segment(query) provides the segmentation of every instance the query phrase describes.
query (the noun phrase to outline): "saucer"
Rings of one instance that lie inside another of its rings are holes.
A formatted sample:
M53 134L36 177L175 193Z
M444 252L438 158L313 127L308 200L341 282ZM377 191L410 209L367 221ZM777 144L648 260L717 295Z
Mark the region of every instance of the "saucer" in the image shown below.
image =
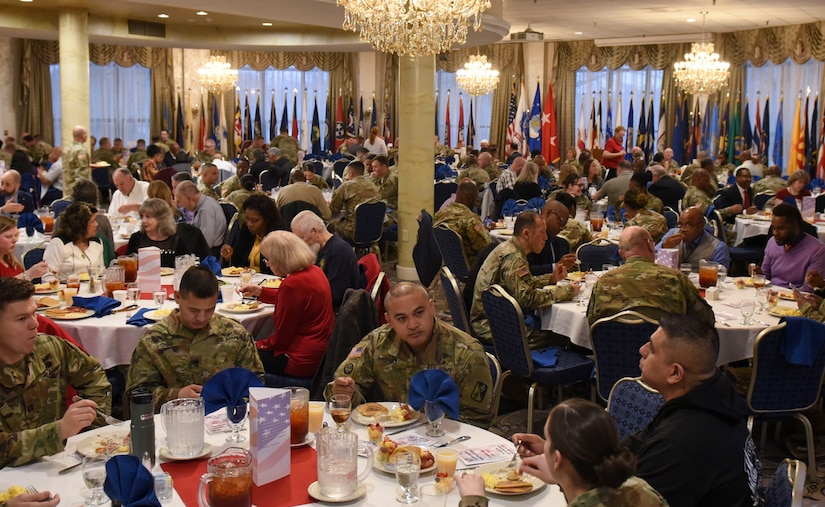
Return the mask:
M310 444L315 441L315 437L313 433L309 432L306 436L304 441L300 443L294 444L290 444L291 448L302 447Z
M161 447L158 454L163 459L167 461L186 461L198 459L210 456L212 452L212 446L208 443L205 442L201 452L193 456L187 457L180 457L170 454L167 447Z
M321 494L319 483L316 481L309 485L308 490L309 495L320 501L334 503L339 503L351 501L360 498L366 494L367 490L365 483L358 484L353 492L349 496L338 498L332 498L325 495Z

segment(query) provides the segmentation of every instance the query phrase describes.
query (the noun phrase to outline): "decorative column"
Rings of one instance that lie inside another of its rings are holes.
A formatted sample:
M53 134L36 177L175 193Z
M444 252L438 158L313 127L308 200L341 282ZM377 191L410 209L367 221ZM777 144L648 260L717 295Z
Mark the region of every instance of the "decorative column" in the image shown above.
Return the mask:
M75 125L81 125L89 129L90 125L89 86L89 58L88 21L88 10L79 8L61 7L59 14L59 43L61 114L61 144L65 150L73 143L72 130ZM58 140L58 133L55 133L56 144Z
M397 276L403 280L418 280L412 257L412 251L416 241L418 228L417 218L421 209L426 209L432 214L434 205L433 184L434 179L433 146L433 124L435 112L434 97L435 75L435 56L420 56L413 60L405 56L400 58L400 69L399 76L400 88L398 116L399 146L399 236Z

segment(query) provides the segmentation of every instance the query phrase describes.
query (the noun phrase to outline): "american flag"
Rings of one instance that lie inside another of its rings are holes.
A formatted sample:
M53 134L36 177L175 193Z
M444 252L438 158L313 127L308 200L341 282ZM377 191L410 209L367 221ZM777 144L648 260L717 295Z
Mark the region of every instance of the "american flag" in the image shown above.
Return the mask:
M517 110L516 87L515 82L512 82L511 95L509 105L508 120L506 138L506 153L510 153L510 144L517 141L516 134L516 128L515 119Z
M257 401L258 415L257 419L259 448L264 448L271 444L276 437L283 432L289 429L290 423L290 416L289 397L274 396Z

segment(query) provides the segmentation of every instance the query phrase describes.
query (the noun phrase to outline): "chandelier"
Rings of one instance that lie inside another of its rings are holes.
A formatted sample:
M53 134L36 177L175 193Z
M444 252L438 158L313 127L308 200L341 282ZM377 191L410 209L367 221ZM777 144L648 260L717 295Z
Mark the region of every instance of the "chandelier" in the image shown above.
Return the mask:
M198 79L201 86L208 91L214 94L221 93L226 90L234 88L238 78L238 70L230 68L231 66L226 60L225 56L212 56L204 66L198 69Z
M474 30L479 31L481 27L481 13L492 5L489 0L337 0L337 4L345 8L343 27L346 30L359 31L361 40L368 42L381 52L408 55L413 59L419 55L430 55L449 51L454 44L465 44L470 20L474 19Z
M674 64L674 77L677 86L687 93L694 95L707 95L715 92L728 82L730 64L720 60L720 56L715 51L714 43L704 41L704 19L707 13L702 11L703 19L703 42L692 43L690 53L685 54L685 60Z
M470 61L464 64L464 68L460 69L456 72L456 79L459 87L467 93L474 96L485 95L493 91L498 84L499 80L499 70L493 70L485 55L470 55Z

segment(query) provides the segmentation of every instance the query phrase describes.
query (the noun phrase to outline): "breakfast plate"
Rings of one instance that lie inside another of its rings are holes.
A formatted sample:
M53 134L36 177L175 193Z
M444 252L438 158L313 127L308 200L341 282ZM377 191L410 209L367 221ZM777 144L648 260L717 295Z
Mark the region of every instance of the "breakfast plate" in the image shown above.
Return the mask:
M767 310L770 315L777 317L797 317L802 316L802 312L797 308L781 306L774 306Z
M55 320L80 320L94 315L96 311L89 309L72 306L73 307L59 308L54 308L45 310L44 315L49 318Z
M225 277L239 277L243 271L244 271L248 268L238 267L227 267L221 269L221 275Z
M546 487L547 484L538 478L527 474L523 474L518 478L508 478L505 468L507 464L502 462L485 464L476 469L475 474L483 477L485 484L485 491L493 494L507 496L516 496L528 494L538 491Z
M416 422L422 414L416 411L411 407L404 403L390 402L372 402L370 403L364 403L356 407L352 410L350 418L357 423L367 425L379 422L386 428L399 427L407 426Z
M106 456L111 442L116 446L116 453L123 454L130 452L130 437L129 432L114 432L112 433L106 433L87 437L79 442L76 449L77 453L85 457L94 456Z
M222 304L220 308L222 310L231 313L243 314L256 312L263 309L264 305L256 300L252 302L231 302Z
M144 316L147 319L156 321L161 320L172 313L173 311L172 309L164 308L159 308L161 309L156 309L145 313Z

